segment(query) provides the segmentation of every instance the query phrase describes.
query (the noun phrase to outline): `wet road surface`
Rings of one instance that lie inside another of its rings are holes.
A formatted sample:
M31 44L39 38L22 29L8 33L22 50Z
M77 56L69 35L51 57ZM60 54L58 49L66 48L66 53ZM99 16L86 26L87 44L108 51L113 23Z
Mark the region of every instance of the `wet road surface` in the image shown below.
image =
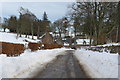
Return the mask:
M87 78L86 74L84 72L80 66L77 60L73 54L74 54L73 51L66 51L66 55L61 55L57 56L57 59L50 63L46 66L46 69L45 69L41 72L36 75L35 78Z

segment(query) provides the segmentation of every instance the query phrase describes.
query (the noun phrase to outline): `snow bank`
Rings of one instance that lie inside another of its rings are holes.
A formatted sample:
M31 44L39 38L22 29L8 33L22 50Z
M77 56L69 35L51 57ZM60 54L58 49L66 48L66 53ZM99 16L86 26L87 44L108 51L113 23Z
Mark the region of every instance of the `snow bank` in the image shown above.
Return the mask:
M120 45L120 43L109 43L107 44L101 45L97 45L97 47L101 47L112 46L116 46Z
M56 58L57 55L61 55L65 54L65 50L68 50L64 48L60 48L62 49L45 50L41 50L33 52L29 51L31 50L26 50L21 56L17 57L7 57L4 55L0 55L0 65L3 65L1 66L0 66L1 70L0 71L1 74L0 75L2 78L26 78L34 76L33 74L34 74L38 71L43 69L46 64Z
M2 29L0 25L0 31L3 32L4 31L3 27ZM6 28L5 32L10 32L9 29Z
M86 72L93 78L118 78L118 54L111 54L103 52L104 53L97 52L89 51L82 49L80 50L76 50L75 55L78 59L80 63L81 64L82 64Z

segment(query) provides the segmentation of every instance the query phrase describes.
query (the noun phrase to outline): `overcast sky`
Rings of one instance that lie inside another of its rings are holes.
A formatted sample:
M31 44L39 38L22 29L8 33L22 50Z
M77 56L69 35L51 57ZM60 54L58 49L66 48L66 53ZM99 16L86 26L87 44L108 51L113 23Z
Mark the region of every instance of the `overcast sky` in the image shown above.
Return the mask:
M52 22L56 20L65 16L68 8L67 9L68 5L69 5L73 3L74 2L2 2L2 17L7 17L8 18L12 15L14 15L18 17L19 13L19 8L21 7L29 9L29 11L30 11L36 15L38 17L36 18L42 19L42 17L45 10L48 16L48 19L52 21Z

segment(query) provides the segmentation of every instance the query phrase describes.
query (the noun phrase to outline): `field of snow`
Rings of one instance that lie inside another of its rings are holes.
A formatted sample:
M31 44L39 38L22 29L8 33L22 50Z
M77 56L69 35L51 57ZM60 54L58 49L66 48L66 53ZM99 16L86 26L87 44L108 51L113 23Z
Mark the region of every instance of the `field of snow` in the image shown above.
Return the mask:
M83 41L86 41L86 45L87 43L88 45L90 40L88 39L78 39L76 40L77 44L79 44L83 45Z
M78 50L77 49L74 55L78 58L76 59L78 59L80 64L83 65L83 66L85 70L89 75L90 76L93 78L118 78L118 54L110 54L105 52L99 53L101 52L95 52L82 49Z
M1 73L0 76L2 78L26 78L34 76L37 71L39 71L43 69L45 65L55 59L57 55L63 55L65 54L65 50L68 50L64 48L60 48L62 49L45 50L40 50L33 52L29 51L31 50L27 50L23 53L25 54L23 54L18 57L7 57L4 55L0 55L0 70L1 68L0 73Z
M24 41L27 40L31 42L39 42L41 40L38 40L36 36L34 36L34 40L32 40L31 35L29 39L24 37L26 36L24 35L23 34L21 38L20 36L17 40L16 37L17 35L13 33L0 32L0 38L1 36L0 41L1 42L5 42L18 43L23 44L28 43ZM83 41L85 40L87 45L88 43L89 45L89 39L80 39L75 40L77 41L77 44L83 44Z
M34 38L36 40L32 40L30 35L30 39L26 38L25 37L23 34L21 38L20 36L17 40L16 37L17 35L13 33L0 32L0 42L5 42L18 43L23 44L28 43L24 41L27 40L31 42L36 42L41 41L36 39L38 37L34 36Z

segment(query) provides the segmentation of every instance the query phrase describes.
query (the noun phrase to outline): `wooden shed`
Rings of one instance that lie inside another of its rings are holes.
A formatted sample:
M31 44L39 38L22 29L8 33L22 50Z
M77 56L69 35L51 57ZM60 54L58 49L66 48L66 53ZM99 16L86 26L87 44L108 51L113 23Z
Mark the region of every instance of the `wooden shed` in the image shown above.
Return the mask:
M42 43L47 44L53 44L54 43L54 39L52 35L53 34L48 33L50 32L45 32L47 33L43 34L42 38L41 36Z

